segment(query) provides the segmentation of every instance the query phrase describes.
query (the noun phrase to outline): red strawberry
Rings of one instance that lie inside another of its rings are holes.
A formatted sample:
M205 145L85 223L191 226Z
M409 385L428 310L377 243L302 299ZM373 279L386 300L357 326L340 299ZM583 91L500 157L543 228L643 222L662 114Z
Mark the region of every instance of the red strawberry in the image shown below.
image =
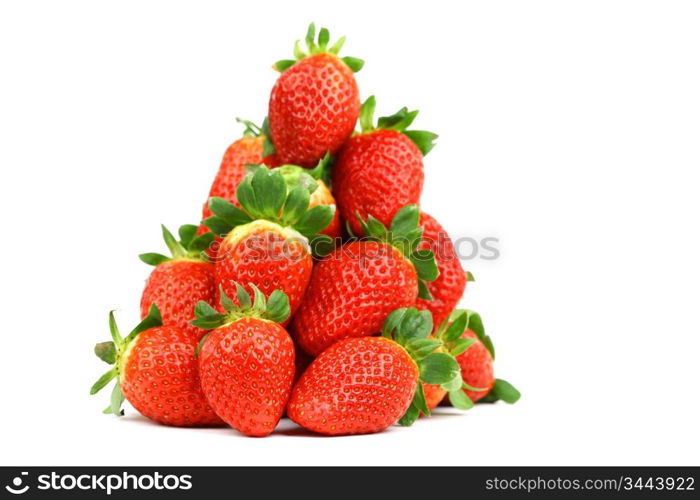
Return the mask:
M148 418L163 424L177 426L198 426L219 424L223 423L214 413L201 392L196 360L194 355L199 340L197 336L175 326L161 326L160 312L154 303L146 317L126 338L122 338L117 328L112 311L109 316L110 329L113 340L97 344L94 350L98 357L113 367L92 386L91 394L95 394L113 379L118 378L111 395L111 405L103 412L122 416L121 406L125 397L135 409Z
M503 400L508 403L515 403L520 397L519 391L506 381L494 378L493 362L495 358L495 351L490 337L486 335L480 315L472 311L464 310L455 310L450 317L439 328L435 335L456 358L460 366L463 383L462 390L449 393L449 399L453 406L464 408L471 407L472 403L484 399L491 401Z
M208 401L218 416L231 426L248 436L267 436L274 430L285 408L292 387L295 371L295 357L293 341L289 335L278 323L285 320L290 313L288 298L280 291L273 292L267 302L259 289L251 285L255 295L254 303L244 288L236 285L238 307L223 293L221 297L224 314L219 313L206 303L202 302L197 305L195 325L213 330L203 339L199 353L199 366L202 389Z
M349 222L353 232L361 234L361 227L356 217L366 218L370 214L386 225L404 205L419 203L423 182L423 156L431 150L436 135L429 132L406 130L419 112L402 109L394 115L380 118L376 128L372 124L375 105L375 97L371 97L363 104L360 119L362 132L348 139L338 154L333 166L333 184L334 192L342 217Z
M458 364L449 354L434 352L440 345L439 341L427 338L433 328L430 312L404 308L394 311L387 317L382 329L384 337L347 338L332 345L314 360L294 387L287 409L288 415L294 422L309 430L324 434L361 434L379 432L399 421L403 425L411 425L421 411L428 413L420 382L447 383L460 376Z
M201 337L206 332L191 325L192 312L196 303L201 300L210 301L215 298L216 290L213 264L205 260L203 252L211 243L215 236L211 234L195 237L197 226L191 225L182 225L179 230L181 241L177 241L164 225L162 227L163 237L171 253L172 257L154 253L146 253L139 256L142 261L155 267L147 280L142 294L140 306L142 319L146 317L152 304L156 304L162 312L164 325L177 327L197 337Z
M302 51L298 41L294 48L295 60L284 60L276 62L275 67L281 74L271 92L268 118L270 141L266 143L266 154L276 152L280 162L308 167L314 166L328 152L334 154L352 133L360 110L359 92L353 73L359 71L363 64L361 60L349 57L339 58L338 54L344 42L344 37L328 48L329 32L324 27L319 31L318 41L315 41L315 25L311 23L306 39L308 54Z
M423 280L434 280L438 274L432 253L428 250L416 251L422 233L418 225L419 212L417 206L407 206L399 212L392 222L390 232L372 216L362 224L369 239L346 244L315 265L305 299L293 321L292 330L299 345L309 354L317 355L334 343L344 338L369 336L377 332L387 315L396 308L413 306L419 293L424 294L426 289Z
M423 240L418 249L429 249L433 251L440 274L436 280L426 285L432 296L432 300L418 299L416 305L417 309L426 309L431 311L436 325L440 325L447 318L459 302L463 295L469 275L465 274L454 248L452 241L447 233L437 221L425 212L420 213L420 224L423 229Z
M289 298L292 315L298 307L306 290L310 278L312 266L311 248L319 251L320 246L328 247L330 237L316 234L327 227L333 219L334 206L318 206L308 209L310 196L309 187L300 182L289 189L280 169L269 170L265 167L259 167L238 186L237 195L242 210L220 198L211 198L210 207L215 216L205 220L204 224L217 234L225 235L217 254L215 266L216 283L229 295L233 296L236 290L234 282L253 283L267 295L278 289L284 292Z

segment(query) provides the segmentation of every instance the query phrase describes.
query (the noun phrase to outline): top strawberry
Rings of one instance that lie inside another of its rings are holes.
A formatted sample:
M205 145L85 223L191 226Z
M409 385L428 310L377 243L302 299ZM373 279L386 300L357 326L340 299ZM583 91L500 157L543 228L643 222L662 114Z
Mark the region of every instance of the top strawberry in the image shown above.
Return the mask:
M299 165L307 168L315 166L326 153L334 154L352 133L360 111L359 91L353 74L363 67L363 60L351 57L338 58L338 54L345 40L344 36L329 47L330 36L327 28L321 28L316 39L315 25L311 23L306 38L307 52L302 50L299 41L295 44L294 59L278 61L273 67L282 73L273 87L270 97L268 119L264 125L264 132L268 138L265 144L264 155L276 153L280 162Z

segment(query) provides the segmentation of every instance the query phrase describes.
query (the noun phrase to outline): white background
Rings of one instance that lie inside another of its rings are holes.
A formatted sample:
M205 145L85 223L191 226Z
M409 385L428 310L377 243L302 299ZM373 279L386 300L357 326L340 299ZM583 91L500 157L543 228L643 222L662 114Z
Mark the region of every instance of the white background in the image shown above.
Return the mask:
M394 2L126 2L4 2L0 8L0 211L3 233L0 464L180 464L529 464L698 464L698 382L700 253L698 175L700 164L700 5L690 1L592 1L406 2ZM498 237L501 259L464 262L478 280L470 284L463 304L481 312L498 351L497 374L519 386L524 396L517 405L480 406L466 414L449 410L409 429L395 428L378 435L342 438L309 437L289 423L268 439L246 439L230 429L182 430L153 425L130 410L122 420L100 414L109 394L88 397L88 388L105 367L91 352L94 343L108 338L107 312L114 307L124 331L137 322L139 296L149 268L137 259L138 252L164 250L158 226L195 222L224 150L241 133L234 116L261 121L275 76L269 65L289 55L311 19L348 38L343 54L365 58L366 66L357 76L363 97L376 93L379 112L389 114L404 104L422 110L415 126L440 133L439 144L427 158L423 205L455 236Z

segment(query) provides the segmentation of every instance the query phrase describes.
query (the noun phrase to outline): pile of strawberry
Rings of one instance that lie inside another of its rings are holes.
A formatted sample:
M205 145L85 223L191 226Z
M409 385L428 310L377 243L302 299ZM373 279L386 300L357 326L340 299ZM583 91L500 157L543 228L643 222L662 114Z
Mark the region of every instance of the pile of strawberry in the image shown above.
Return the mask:
M244 120L245 134L227 149L203 210L202 224L180 226L177 238L163 226L163 237L171 255L141 254L140 259L154 267L141 297L141 323L123 338L110 312L109 321L112 340L97 344L95 353L112 367L91 388L92 395L117 378L106 413L121 415L125 397L144 417L176 427L227 424L248 436L266 436L274 430L283 414L307 430L329 435L379 432L394 424L409 425L442 402L467 410L478 400L515 402L520 394L510 384L493 376L494 349L478 313L455 309L472 274L464 272L451 241L440 224L418 207L423 183L423 157L432 149L436 134L410 128L418 112L405 109L374 121L375 97L361 104L354 74L364 66L360 59L338 56L344 37L331 46L326 28L316 33L312 23L306 37L307 52L296 42L293 59L275 63L280 75L271 92L268 115L261 128Z

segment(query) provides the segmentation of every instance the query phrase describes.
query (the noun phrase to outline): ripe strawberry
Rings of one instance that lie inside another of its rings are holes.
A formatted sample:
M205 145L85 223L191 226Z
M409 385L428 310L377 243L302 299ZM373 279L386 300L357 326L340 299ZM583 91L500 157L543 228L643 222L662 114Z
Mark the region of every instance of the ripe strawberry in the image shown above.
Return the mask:
M294 345L290 336L278 323L284 321L290 313L288 297L281 291L272 292L267 302L261 291L251 283L255 298L254 302L242 286L236 284L237 300L239 305L235 305L225 293L221 294L222 315L204 301L197 304L195 324L203 328L214 329L202 340L199 352L199 366L202 390L217 415L232 427L249 436L266 436L273 431L282 415L292 387L295 371L295 360Z
M428 289L432 296L432 300L418 299L416 305L417 309L426 309L431 311L436 325L440 325L447 318L462 298L468 279L473 279L470 274L465 274L455 250L452 241L447 233L437 221L425 212L420 213L420 224L423 229L423 240L418 249L429 249L433 251L440 274L436 280L427 284Z
M339 58L337 55L345 40L344 36L329 48L329 31L323 27L319 32L318 41L315 40L315 25L311 23L306 38L308 53L303 52L297 40L294 52L295 59L278 61L274 66L281 74L271 91L268 118L270 140L266 142L265 154L276 153L280 162L308 167L314 166L327 153L334 154L352 133L360 110L359 92L353 73L362 69L363 61L350 57Z
M210 207L215 216L205 220L204 224L216 234L224 236L216 257L215 274L217 284L230 296L234 296L236 282L253 283L267 295L280 288L289 298L292 315L298 307L306 290L310 278L312 267L311 249L321 252L323 247L327 248L331 242L328 236L316 234L328 226L333 218L334 206L318 206L308 209L310 196L309 187L300 182L289 189L282 173L279 169L270 170L265 167L259 167L238 186L237 197L242 209L220 198L211 198Z
M515 403L520 397L519 391L506 381L494 378L493 362L495 358L495 350L490 337L486 335L480 315L472 311L464 310L455 310L450 317L438 329L436 336L455 357L460 366L463 382L462 391L457 391L449 394L449 399L453 406L466 407L472 407L473 403L483 399L490 401L502 400L508 403Z
M95 345L95 354L113 367L91 387L91 394L95 394L116 377L117 381L112 392L111 404L104 412L119 416L124 415L121 406L125 397L141 415L160 423L175 426L198 426L219 424L223 423L214 413L201 392L196 360L194 356L199 338L176 326L161 326L161 317L157 306L153 303L148 314L139 325L124 338L120 335L112 312L108 315L112 340Z
M439 275L431 250L415 250L421 240L422 231L418 226L419 212L417 206L411 205L401 209L392 222L390 230L371 216L362 225L368 238L364 240L351 242L339 248L315 265L304 301L293 321L292 330L299 345L309 354L317 355L334 343L344 338L369 336L377 332L387 315L396 308L414 306L417 296L429 297L424 281L432 281Z
M152 304L156 304L162 312L165 326L176 326L194 336L200 337L206 332L191 325L192 312L195 305L199 300L210 301L214 299L216 292L214 272L214 265L206 260L203 251L210 245L214 238L213 234L195 236L197 225L182 225L179 230L180 241L176 240L166 227L162 226L163 237L171 253L172 257L154 253L146 253L139 256L142 261L155 267L148 278L142 294L140 306L142 319L146 317Z
M363 104L360 119L362 132L348 139L339 152L333 166L333 184L334 192L342 217L349 222L353 233L361 234L361 227L356 217L366 218L370 214L387 226L401 207L419 202L423 184L423 156L432 149L434 140L438 136L430 132L406 130L414 120L418 112L404 108L392 116L379 118L377 128L373 124L375 101L373 95Z
M314 360L294 387L287 409L288 415L294 422L311 431L327 435L372 433L381 431L398 421L403 425L412 425L421 410L429 414L420 382L448 384L457 379L461 382L459 367L452 355L434 351L441 346L438 340L428 338L432 329L432 320L429 312L403 308L390 313L382 327L382 337L347 338L332 345Z

